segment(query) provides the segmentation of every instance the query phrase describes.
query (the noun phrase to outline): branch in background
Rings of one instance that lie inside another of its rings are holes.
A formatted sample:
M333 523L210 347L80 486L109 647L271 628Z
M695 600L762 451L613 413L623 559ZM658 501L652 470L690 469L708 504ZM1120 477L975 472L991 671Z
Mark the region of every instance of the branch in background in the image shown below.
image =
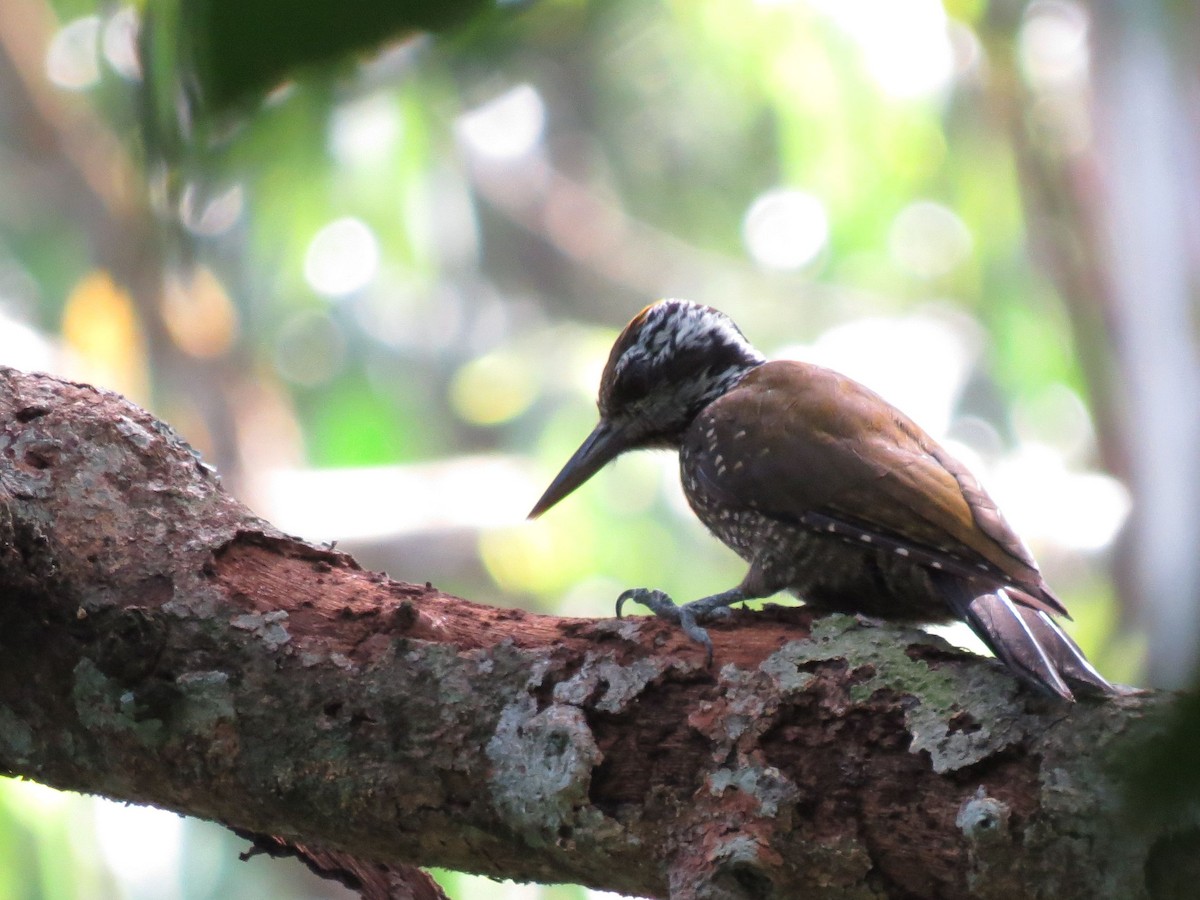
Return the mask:
M815 619L803 608L740 614L713 629L716 667L705 670L701 651L664 622L567 619L487 607L361 570L350 557L278 533L223 492L216 477L171 430L118 396L60 380L0 369L0 768L53 786L179 810L261 836L259 846L288 847L345 874L430 864L518 880L578 883L640 896L703 897L1003 896L1144 897L1183 840L1200 847L1196 814L1134 831L1121 820L1112 756L1165 700L1152 695L1070 706L1028 694L997 666L914 630L863 626L848 616Z
M1080 63L1076 77L1020 80L1007 42L994 53L993 106L1007 119L1021 176L1031 247L1059 291L1069 315L1096 422L1103 465L1129 485L1136 499L1115 574L1127 613L1133 613L1150 638L1147 658L1151 683L1172 687L1187 684L1195 671L1200 644L1200 561L1191 546L1200 530L1200 464L1194 450L1200 438L1200 409L1178 398L1200 395L1200 348L1194 326L1194 293L1200 270L1196 249L1200 231L1186 201L1198 191L1195 131L1178 118L1195 86L1179 74L1186 68L1176 58L1166 15L1158 5L1095 4L1086 11L999 5L993 11L999 35L1019 33L1022 15L1065 16L1080 32Z
M777 316L801 297L807 298L806 310L819 309L826 300L866 297L865 292L844 284L831 288L799 274L766 273L745 260L706 250L631 215L601 189L569 176L535 155L511 165L478 159L468 170L472 185L494 210L511 223L550 246L581 269L631 293L634 298L679 296L717 305L731 295Z
M273 858L296 858L312 872L320 877L337 882L370 900L448 900L445 894L430 875L417 867L367 862L345 853L315 849L290 842L277 836L262 835L233 829L239 836L251 841L252 848L238 857L244 861L262 853Z

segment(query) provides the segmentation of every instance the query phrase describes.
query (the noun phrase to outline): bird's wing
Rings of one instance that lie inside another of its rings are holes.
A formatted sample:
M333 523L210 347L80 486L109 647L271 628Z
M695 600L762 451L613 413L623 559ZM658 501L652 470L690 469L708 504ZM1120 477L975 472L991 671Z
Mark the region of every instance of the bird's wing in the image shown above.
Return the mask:
M697 475L721 502L832 531L843 525L913 551L919 558L990 574L1025 589L1054 612L1066 612L1049 592L1031 555L970 472L899 411L857 382L831 371L804 363L779 361L763 364L746 376L738 386L703 410L686 438L694 444Z

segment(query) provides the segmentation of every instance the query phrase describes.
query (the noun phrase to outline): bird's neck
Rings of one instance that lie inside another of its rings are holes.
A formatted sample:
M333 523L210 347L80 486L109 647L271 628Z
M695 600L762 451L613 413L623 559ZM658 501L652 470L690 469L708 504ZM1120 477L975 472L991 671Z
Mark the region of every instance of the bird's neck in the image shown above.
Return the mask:
M656 435L650 446L674 449L678 450L685 434L696 418L706 407L733 389L751 372L766 361L762 357L748 358L717 372L704 371L703 376L683 386L674 399L675 415L664 415L663 419L671 422L673 426Z
M748 356L733 365L726 368L721 372L710 375L711 389L703 403L695 412L694 416L710 403L723 396L735 387L751 372L764 364L765 358L757 354L753 356Z

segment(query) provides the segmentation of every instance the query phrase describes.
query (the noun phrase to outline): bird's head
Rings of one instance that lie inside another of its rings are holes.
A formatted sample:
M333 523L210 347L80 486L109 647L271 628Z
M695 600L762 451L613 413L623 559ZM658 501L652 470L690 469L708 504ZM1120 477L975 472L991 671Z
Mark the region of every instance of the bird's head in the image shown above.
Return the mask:
M555 478L529 515L536 518L585 482L605 464L627 450L652 447L678 447L682 433L703 408L733 387L746 373L763 362L765 358L750 344L730 318L713 308L681 300L665 300L645 308L629 322L615 342L602 375L598 401L600 422Z

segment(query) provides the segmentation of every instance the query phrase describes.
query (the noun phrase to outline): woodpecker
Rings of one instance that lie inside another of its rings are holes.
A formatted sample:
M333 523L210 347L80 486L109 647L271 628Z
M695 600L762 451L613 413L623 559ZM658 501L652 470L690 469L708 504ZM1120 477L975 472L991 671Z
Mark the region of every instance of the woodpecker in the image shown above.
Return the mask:
M715 309L683 300L665 300L644 309L622 330L608 358L599 389L599 423L551 483L529 515L540 516L626 450L664 447L678 451L683 489L690 506L706 527L750 565L738 586L679 606L664 592L635 587L618 597L616 613L633 600L680 627L712 657L712 643L701 623L728 614L729 605L787 590L818 611L835 611L900 622L937 623L963 619L1000 660L1027 683L1069 701L1074 692L1115 693L1053 617L1070 615L1043 578L1033 557L971 472L913 422L871 390L832 370L797 361L766 361L729 317Z

